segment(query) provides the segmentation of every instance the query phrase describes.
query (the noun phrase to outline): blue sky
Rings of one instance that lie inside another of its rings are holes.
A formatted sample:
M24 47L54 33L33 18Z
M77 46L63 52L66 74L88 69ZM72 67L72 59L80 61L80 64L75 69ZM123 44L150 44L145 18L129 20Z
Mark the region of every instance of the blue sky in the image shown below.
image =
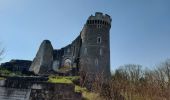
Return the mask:
M101 12L109 14L112 18L112 27L110 32L111 58L111 66L112 70L116 69L118 66L131 63L136 64L140 64L147 67L151 68L170 57L170 0L0 0L0 41L2 44L1 46L5 47L6 51L4 55L4 59L2 62L8 61L12 59L25 59L32 60L35 56L40 44L44 39L48 39L51 41L54 48L60 48L68 44L78 36L84 25L88 17L96 12Z

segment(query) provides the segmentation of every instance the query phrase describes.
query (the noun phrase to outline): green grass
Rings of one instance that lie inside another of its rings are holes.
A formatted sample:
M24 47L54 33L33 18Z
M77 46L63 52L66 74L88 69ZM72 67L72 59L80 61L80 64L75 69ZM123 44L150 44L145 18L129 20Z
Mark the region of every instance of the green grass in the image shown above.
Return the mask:
M75 92L77 92L82 93L83 99L84 100L96 100L94 99L99 100L103 100L98 93L91 92L88 90L87 89L87 88L76 85L75 86Z
M98 93L91 92L89 91L84 87L78 86L80 85L75 85L75 92L82 93L83 99L84 100L96 100L94 99L98 100L102 100ZM53 83L63 83L70 84L74 84L74 82L72 81L79 79L79 76L57 76L51 75L50 77L49 75L49 79L48 82Z
M73 84L73 80L77 79L79 77L77 76L49 76L49 78L48 82L53 83L64 83Z
M103 99L102 99L98 93L90 92L84 92L82 93L83 99L84 100L105 100Z
M3 68L0 68L0 75L9 76L23 76L23 74L21 72L17 71L18 72L13 72Z
M75 92L80 92L81 93L89 91L84 87L78 86L80 85L75 85Z
M1 68L0 69L0 74L3 75L10 75L12 72L8 70Z
M0 80L4 80L5 78L4 77L0 77Z

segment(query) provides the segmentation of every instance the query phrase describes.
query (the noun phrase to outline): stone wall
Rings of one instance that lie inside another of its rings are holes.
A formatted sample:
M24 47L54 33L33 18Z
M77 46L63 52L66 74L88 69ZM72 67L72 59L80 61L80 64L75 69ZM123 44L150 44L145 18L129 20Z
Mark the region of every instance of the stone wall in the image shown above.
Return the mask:
M31 91L31 89L22 89L12 88L0 87L0 100L29 100L30 95Z
M54 67L57 68L60 68L64 66L70 66L71 71L73 69L76 71L74 72L78 72L79 68L79 60L80 56L81 44L81 39L80 34L72 43L60 49L58 49L54 50L54 56L53 54L54 58L54 61L58 61L59 62L58 65L55 65L59 67L52 66ZM74 74L73 72L72 74Z
M0 83L0 100L81 100L82 98L81 93L77 93L74 91L75 87L74 84L70 84L58 83L59 84L51 83L47 82L45 77L10 77L5 80L1 80Z
M36 84L36 86L32 87L30 98L30 100L81 100L81 94L79 93L75 93L74 88L76 87L72 84L51 84L47 83L49 84ZM40 88L41 86L41 90Z

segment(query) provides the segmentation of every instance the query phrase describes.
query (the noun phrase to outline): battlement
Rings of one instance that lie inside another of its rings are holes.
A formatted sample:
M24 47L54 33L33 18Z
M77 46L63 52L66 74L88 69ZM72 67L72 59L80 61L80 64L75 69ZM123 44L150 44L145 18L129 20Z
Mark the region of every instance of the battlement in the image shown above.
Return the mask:
M100 12L96 12L95 15L91 15L88 19L87 23L92 24L97 24L95 23L100 24L107 24L111 25L111 21L112 21L111 17L107 14L104 15L104 14Z

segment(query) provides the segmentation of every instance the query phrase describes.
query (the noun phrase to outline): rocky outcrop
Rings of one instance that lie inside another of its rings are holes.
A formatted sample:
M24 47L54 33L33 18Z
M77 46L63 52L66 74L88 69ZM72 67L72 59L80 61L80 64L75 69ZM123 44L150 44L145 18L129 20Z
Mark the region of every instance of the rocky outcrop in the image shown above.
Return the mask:
M32 61L26 60L22 60L14 59L8 62L3 63L0 65L2 69L3 68L8 69L8 70L13 71L18 71L23 73L27 73L31 65Z
M50 41L48 40L44 40L40 46L40 47L35 58L34 59L29 70L30 71L34 72L34 74L47 74L52 70L53 58L53 48Z

